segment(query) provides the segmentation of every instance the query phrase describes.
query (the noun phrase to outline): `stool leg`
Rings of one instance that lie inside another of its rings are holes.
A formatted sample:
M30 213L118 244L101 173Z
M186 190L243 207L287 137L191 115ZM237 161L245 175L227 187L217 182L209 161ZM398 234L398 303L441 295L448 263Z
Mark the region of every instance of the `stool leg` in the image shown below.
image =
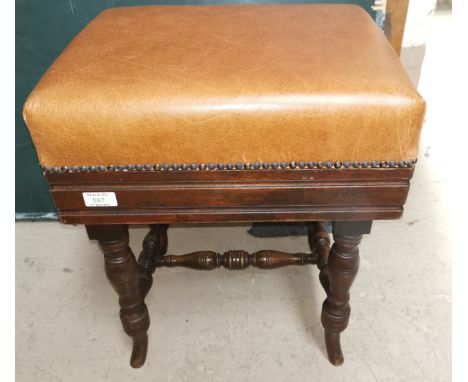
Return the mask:
M150 231L146 236L143 242L143 249L138 258L139 278L139 287L144 299L152 286L153 280L152 275L156 268L156 262L158 258L163 256L166 254L168 245L168 239L167 235L168 225L158 224L150 225Z
M331 248L327 263L328 289L326 287L327 297L323 304L321 320L325 330L325 340L329 360L334 365L341 365L344 360L341 349L340 338L340 333L345 330L348 324L350 313L350 288L355 277L358 271L359 261L359 244L362 238L362 233L370 233L371 222L334 222L333 232L334 242Z
M148 342L147 332L150 322L148 312L138 285L138 269L136 260L129 246L128 226L122 225L110 225L106 226L86 226L90 239L97 239L104 253L105 267L106 274L110 283L119 296L120 312L120 317L124 330L133 340L133 347L130 364L135 368L141 367L144 363L146 358Z

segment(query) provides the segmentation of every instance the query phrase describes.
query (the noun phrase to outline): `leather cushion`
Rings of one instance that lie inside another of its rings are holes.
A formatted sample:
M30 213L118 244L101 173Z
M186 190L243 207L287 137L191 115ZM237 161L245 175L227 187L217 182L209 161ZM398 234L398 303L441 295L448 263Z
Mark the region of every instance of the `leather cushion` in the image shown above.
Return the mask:
M113 164L239 162L309 160L404 160L416 158L425 104L409 80L391 46L367 13L356 5L308 5L161 6L129 7L110 9L100 14L77 36L52 65L28 98L24 108L24 117L43 165Z

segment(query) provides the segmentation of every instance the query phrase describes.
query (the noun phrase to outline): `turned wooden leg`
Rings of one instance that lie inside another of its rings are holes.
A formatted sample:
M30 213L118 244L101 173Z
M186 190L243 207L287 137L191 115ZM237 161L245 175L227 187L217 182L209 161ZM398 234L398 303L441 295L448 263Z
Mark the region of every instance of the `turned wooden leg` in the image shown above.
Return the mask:
M158 259L166 254L168 245L168 240L167 235L168 225L150 225L150 231L146 236L143 242L143 249L138 258L139 278L139 288L144 299L152 286L153 280L152 274L154 273Z
M326 267L327 271L328 283L323 283L327 293L327 297L323 304L321 320L325 330L325 340L329 360L334 365L341 365L344 360L341 348L340 339L340 333L345 330L348 324L350 313L350 288L358 270L359 262L359 251L358 247L364 233L369 233L372 221L364 221L362 222L335 222L333 226L333 232L334 242L329 254Z
M146 358L148 342L147 332L150 322L148 312L138 285L139 277L137 263L135 258L129 246L128 226L124 225L108 225L104 226L88 225L86 227L90 239L98 240L104 254L106 274L110 283L117 293L119 297L120 311L120 317L124 330L133 340L133 347L130 364L135 368L141 367L144 363Z
M329 235L321 222L315 221L317 222L312 222L307 225L308 229L308 240L311 251L317 252L317 266L320 270L319 279L326 292L328 288L329 279L327 266L328 258L330 250L330 240Z

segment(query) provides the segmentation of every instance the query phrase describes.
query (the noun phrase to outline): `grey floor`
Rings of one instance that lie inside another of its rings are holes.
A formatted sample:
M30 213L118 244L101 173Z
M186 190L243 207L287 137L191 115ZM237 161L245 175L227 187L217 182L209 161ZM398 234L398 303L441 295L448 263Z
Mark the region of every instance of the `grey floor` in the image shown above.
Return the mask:
M269 271L250 269L241 272L222 270L203 272L181 269L158 269L154 286L147 299L151 320L149 354L145 367L136 371L128 366L131 342L121 330L116 296L105 278L100 251L96 244L88 241L83 227L66 226L55 223L16 223L16 365L18 381L247 381L449 381L451 360L451 244L446 175L443 158L447 151L439 123L443 116L443 107L429 108L419 158L403 221L375 221L372 235L365 237L361 246L361 268L352 290L352 314L349 327L342 337L345 365L332 367L325 358L319 309L325 296L319 284L317 270L311 267L292 267ZM182 253L201 248L220 251L238 248L252 249L271 248L295 251L307 250L306 237L279 239L254 239L246 233L247 226L222 227L171 228L169 232L169 252ZM444 105L443 94L437 94L428 79L437 75L447 20L440 17L433 27L439 41L438 50L429 46L419 89L430 103ZM139 251L146 229L131 228L131 243L135 253Z

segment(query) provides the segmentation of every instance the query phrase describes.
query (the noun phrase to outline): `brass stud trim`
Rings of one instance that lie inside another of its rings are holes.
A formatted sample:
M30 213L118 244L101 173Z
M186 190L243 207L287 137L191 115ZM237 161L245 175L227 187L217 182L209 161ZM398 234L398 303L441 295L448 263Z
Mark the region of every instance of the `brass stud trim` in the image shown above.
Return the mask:
M241 171L250 170L259 171L292 170L299 171L305 169L338 170L354 169L359 168L363 169L370 168L411 168L416 164L417 160L401 160L397 161L322 161L316 162L294 161L288 162L284 161L278 162L232 163L211 163L207 164L187 163L183 163L141 164L109 165L91 165L49 166L42 166L43 173L72 173L95 172L114 172L127 171L131 172L180 171Z

